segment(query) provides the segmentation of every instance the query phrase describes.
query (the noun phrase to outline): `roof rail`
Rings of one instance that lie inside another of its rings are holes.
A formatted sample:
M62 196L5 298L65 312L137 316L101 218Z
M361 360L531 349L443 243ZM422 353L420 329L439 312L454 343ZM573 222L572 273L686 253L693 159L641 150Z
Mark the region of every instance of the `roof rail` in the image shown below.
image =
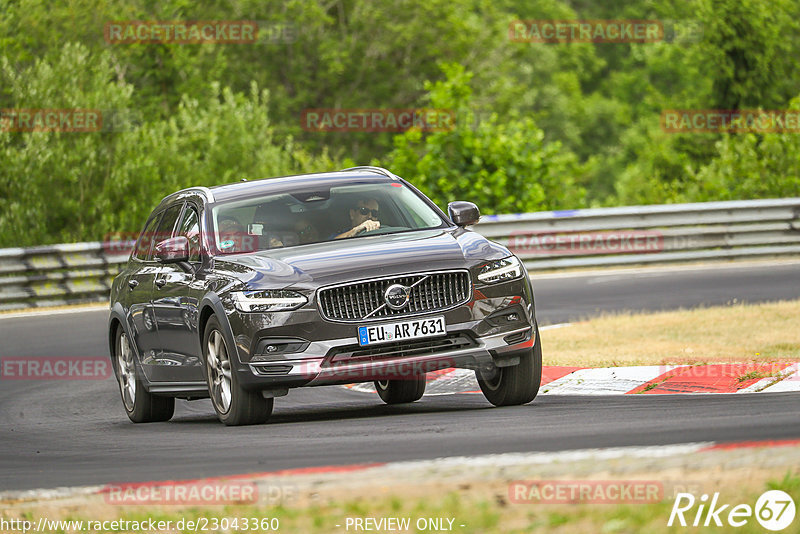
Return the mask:
M361 170L370 171L379 174L392 178L396 178L396 175L384 168L375 166L358 166L354 167L348 168L342 170L342 172L346 171L350 171Z

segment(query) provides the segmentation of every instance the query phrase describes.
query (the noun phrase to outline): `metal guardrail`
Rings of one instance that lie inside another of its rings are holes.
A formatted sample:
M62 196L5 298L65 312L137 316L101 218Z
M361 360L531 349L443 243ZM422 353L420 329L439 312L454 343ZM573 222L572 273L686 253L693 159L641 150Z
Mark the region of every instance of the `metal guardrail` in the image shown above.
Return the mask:
M99 242L21 248L0 249L0 310L53 306L89 302L102 302L108 300L111 280L119 271L120 265L127 262L129 253L118 252Z
M590 267L794 255L800 255L800 198L777 199L573 210L507 215L484 216L474 229L483 235L507 246L522 259L529 270L546 270L577 267ZM0 310L60 305L84 302L101 302L107 300L111 281L128 256L124 246L95 243L76 243L28 248L0 249Z
M714 260L800 254L800 198L735 201L540 212L528 214L485 216L475 228L481 234L507 246L522 259L528 270L546 270L563 268L662 263L681 261Z

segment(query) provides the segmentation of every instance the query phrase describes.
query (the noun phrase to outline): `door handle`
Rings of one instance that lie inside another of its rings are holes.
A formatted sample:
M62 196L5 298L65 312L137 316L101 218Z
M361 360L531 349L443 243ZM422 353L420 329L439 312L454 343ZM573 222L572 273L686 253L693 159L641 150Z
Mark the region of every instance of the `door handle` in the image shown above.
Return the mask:
M129 288L132 290L136 288L139 284L138 280L134 279L132 279L128 281Z
M158 289L163 288L166 284L166 279L164 278L158 278L160 279L156 279L155 284Z

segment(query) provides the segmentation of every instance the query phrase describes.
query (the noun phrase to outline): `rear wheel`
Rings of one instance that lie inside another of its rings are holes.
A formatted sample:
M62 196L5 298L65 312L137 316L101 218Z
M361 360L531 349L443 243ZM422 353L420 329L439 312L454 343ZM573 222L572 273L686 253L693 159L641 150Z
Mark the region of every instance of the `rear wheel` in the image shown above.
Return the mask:
M519 353L520 361L518 365L507 367L493 367L487 370L477 370L476 374L480 388L487 400L495 406L505 406L525 404L532 401L538 393L541 381L542 365L542 354L538 326L534 326L535 344L532 348Z
M406 379L386 380L375 381L375 387L381 399L387 404L396 404L413 402L418 400L423 396L426 385L426 376L423 374L413 376Z
M130 420L135 423L167 421L173 416L175 399L171 397L161 397L153 395L147 392L137 370L134 350L127 335L121 326L117 328L115 343L115 372L118 382L124 408Z
M204 335L203 352L205 362L207 382L212 403L220 421L229 426L259 424L267 421L273 409L273 398L266 399L257 391L247 391L240 386L235 372L233 372L233 357L228 347L219 322L216 317L212 316L207 323Z

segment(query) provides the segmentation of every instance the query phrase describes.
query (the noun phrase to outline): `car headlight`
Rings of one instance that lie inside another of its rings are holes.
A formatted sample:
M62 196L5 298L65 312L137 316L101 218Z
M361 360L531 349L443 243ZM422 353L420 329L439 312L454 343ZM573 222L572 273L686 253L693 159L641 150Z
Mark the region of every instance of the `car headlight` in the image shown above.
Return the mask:
M308 301L307 297L297 292L288 290L260 290L258 291L247 291L233 292L231 295L234 303L237 309L244 312L268 312L289 311L297 309L305 305Z
M511 256L500 260L491 261L482 267L478 275L478 280L485 283L494 283L512 280L521 277L524 271L524 268L518 258Z

